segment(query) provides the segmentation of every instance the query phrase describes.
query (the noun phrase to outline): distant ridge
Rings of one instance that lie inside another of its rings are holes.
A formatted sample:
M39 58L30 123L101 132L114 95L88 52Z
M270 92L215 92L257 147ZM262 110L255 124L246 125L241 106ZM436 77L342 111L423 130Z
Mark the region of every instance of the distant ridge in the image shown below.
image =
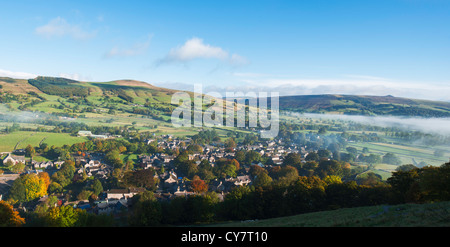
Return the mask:
M403 116L432 117L450 117L450 102L425 100L396 97L391 95L383 96L350 95L334 94L323 94L321 95L308 95L280 96L279 101L280 110L304 113L325 113L355 115L380 115ZM76 96L80 97L95 96L116 96L126 101L136 103L154 102L170 105L171 97L177 90L155 86L146 82L128 79L124 79L105 82L85 82L63 78L39 76L33 79L17 79L6 77L0 77L0 91L15 94L27 94L30 92L67 97ZM192 96L193 92L187 92Z
M311 113L329 113L355 115L382 115L405 116L438 117L450 117L450 102L424 100L396 97L391 95L383 96L349 95L331 94L325 94L321 95L308 95L286 96L281 96L279 100L280 105L280 109L288 111Z

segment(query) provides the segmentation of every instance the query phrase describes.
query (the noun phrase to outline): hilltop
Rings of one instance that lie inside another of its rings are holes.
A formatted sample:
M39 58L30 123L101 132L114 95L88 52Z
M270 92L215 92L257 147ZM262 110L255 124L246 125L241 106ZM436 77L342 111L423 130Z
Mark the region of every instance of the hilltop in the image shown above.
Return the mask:
M63 78L38 76L40 77L28 80L20 79L16 79L4 77L0 77L0 84L2 87L2 91L14 94L26 94L30 92L64 97L75 96L116 96L126 101L138 103L143 101L147 98L159 102L167 102L167 96L173 94L175 90L157 87L145 82L133 80L118 80L107 82L87 82L79 81Z

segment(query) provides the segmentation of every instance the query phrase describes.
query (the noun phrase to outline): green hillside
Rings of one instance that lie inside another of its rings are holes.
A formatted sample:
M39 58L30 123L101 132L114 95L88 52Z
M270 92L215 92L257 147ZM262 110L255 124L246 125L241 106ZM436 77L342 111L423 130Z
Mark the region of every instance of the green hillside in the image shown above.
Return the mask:
M121 116L121 113L127 113L151 116L162 119L164 118L160 115L169 115L175 106L170 103L171 97L175 90L156 87L144 82L129 80L120 80L108 82L82 82L64 78L44 77L40 76L34 79L23 80L8 78L0 78L0 84L2 95L1 102L7 106L10 112L18 111L41 112L49 113L67 117L84 118L101 118L105 112L116 113L111 115Z
M212 226L227 227L432 227L446 227L450 226L450 202L441 202L429 204L407 204L388 206L389 205L339 209L336 210L310 213L292 216L269 219L240 222L235 222L217 225Z
M450 117L450 102L446 102L423 100L412 99L389 96L369 96L347 95L299 95L297 96L283 96L279 98L280 109L288 111L307 113L330 113L356 115L381 115L404 116L441 117Z
M66 99L76 97L81 97L93 103L98 103L106 98L116 104L119 108L125 105L150 105L154 109L168 113L174 108L170 105L171 96L178 90L157 87L145 82L130 80L119 80L107 82L84 82L64 78L46 77L41 76L28 80L0 77L0 83L1 91L19 95L34 93L41 95L46 102L38 103L29 110L39 110L42 106L44 111L59 112L61 111L48 109L49 102L57 101L59 97ZM382 115L436 117L450 117L450 102L446 102L412 99L389 96L374 96L340 95L325 94L327 95L311 95L281 96L279 100L281 110L306 113L327 113L357 115Z
M84 126L95 127L131 127L138 131L146 131L162 133L170 133L176 135L183 133L194 133L198 132L191 128L178 129L173 127L169 120L172 112L177 105L171 105L171 97L177 91L170 89L157 87L145 82L130 80L120 80L105 82L84 82L64 78L46 77L41 76L29 80L0 77L0 129L11 128L13 123L20 124L21 128L26 128L37 133L43 130L57 132L59 128L74 129L72 136L76 136L76 130ZM10 151L20 139L10 138L9 142L0 147L0 151ZM51 142L51 137L46 141L50 144L61 144L57 142Z

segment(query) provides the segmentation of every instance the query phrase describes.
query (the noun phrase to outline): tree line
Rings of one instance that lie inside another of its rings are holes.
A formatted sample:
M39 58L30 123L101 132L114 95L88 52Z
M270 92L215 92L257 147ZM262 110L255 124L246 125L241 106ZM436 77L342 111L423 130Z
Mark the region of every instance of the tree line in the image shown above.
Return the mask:
M140 197L133 206L129 219L130 224L136 226L146 226L207 223L236 220L265 219L334 209L389 204L418 203L425 203L450 200L450 162L438 167L427 167L396 171L386 182L369 185L359 184L355 181L343 182L339 176L330 175L322 178L318 176L299 176L288 184L274 183L262 186L245 186L235 187L221 202L215 193L205 193L187 197L178 197L170 201L159 202L150 194L146 198Z

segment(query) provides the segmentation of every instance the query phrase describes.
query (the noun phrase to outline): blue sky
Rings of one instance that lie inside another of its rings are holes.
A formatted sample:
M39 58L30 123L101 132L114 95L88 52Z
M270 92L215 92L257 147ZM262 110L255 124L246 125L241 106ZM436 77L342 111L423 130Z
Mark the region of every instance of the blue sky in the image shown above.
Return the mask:
M201 83L207 90L242 90L279 91L281 95L333 93L387 95L443 100L450 100L450 0L432 0L302 1L265 1L261 0L233 1L19 1L0 2L0 75L26 78L38 75L59 76L88 81L106 81L120 79L135 79L161 86L184 89L195 83Z

